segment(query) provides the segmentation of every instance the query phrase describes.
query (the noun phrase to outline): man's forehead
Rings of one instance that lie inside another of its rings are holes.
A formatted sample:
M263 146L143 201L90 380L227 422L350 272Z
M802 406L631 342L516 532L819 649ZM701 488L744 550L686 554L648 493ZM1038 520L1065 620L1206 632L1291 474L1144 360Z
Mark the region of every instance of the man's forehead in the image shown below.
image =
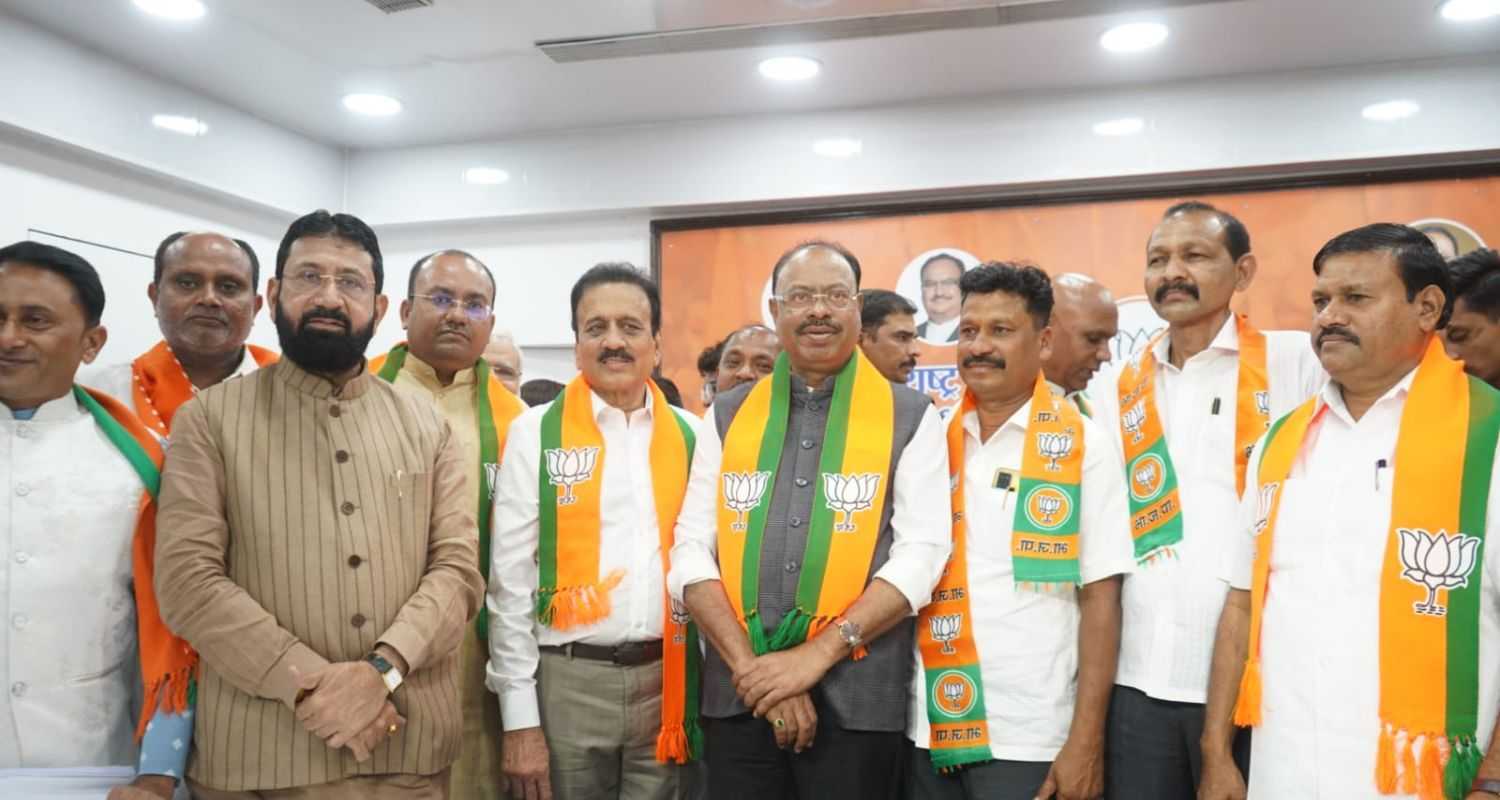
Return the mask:
M77 302L77 291L67 279L51 271L22 262L9 261L0 264L0 283L25 281L30 284L25 292L9 291L0 294L0 306L19 309L34 308L53 311Z
M1147 247L1162 247L1192 241L1206 240L1222 244L1225 227L1222 220L1215 213L1204 211L1189 211L1176 214L1161 221L1153 231Z
M307 236L296 239L289 248L287 261L299 264L308 263L327 266L360 268L373 272L373 256L358 243L336 236Z
M468 258L460 256L445 257L441 256L429 260L418 272L416 283L418 288L441 288L460 293L477 293L488 297L490 289L490 280L481 267Z
M779 349L779 338L775 332L764 329L757 328L749 330L740 331L732 335L725 350L747 347L771 349Z
M1400 280L1396 267L1394 254L1387 252L1369 252L1336 254L1328 257L1315 277L1314 286L1322 289L1379 288Z
M842 255L828 248L815 246L804 249L791 258L783 267L780 277L780 282L787 285L809 286L813 283L828 285L853 285L853 269Z

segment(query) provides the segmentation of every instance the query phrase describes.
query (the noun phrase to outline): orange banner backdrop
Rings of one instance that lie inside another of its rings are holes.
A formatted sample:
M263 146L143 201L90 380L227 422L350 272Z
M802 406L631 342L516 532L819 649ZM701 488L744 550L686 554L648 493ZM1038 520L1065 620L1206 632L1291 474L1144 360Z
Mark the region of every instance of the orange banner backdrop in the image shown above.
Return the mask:
M1258 327L1272 329L1310 327L1311 258L1327 239L1345 230L1376 221L1408 223L1435 218L1447 221L1465 251L1481 240L1493 247L1500 242L1500 176L1299 188L1190 196L907 214L776 224L747 224L663 231L659 234L659 273L663 302L663 359L666 375L678 384L689 407L702 412L695 361L700 351L743 324L765 321L764 303L771 267L784 250L811 238L834 239L851 249L862 262L864 286L900 290L919 307L918 322L923 320L916 273L922 255L951 248L981 260L1015 260L1036 264L1051 273L1082 272L1102 281L1120 300L1141 295L1146 239L1165 209L1180 199L1202 199L1236 215L1248 227L1260 266L1251 289L1236 301ZM920 366L952 365L955 354L952 345L926 345ZM1131 350L1130 332L1122 317L1122 349Z

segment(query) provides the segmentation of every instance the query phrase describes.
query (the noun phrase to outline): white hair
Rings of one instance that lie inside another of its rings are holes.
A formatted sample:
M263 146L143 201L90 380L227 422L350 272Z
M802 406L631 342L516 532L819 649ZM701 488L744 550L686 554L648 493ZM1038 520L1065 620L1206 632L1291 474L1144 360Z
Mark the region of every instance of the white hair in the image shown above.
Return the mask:
M525 359L524 352L520 346L516 341L512 333L507 329L497 327L492 332L490 339L491 343L509 344L517 353L519 360L523 366Z

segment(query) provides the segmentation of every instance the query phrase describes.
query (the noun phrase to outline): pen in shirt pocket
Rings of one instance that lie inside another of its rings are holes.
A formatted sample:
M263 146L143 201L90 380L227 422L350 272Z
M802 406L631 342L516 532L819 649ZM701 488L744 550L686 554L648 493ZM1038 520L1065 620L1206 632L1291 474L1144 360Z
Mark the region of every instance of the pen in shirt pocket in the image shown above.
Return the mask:
M404 492L404 482L403 480L406 475L403 469L399 468L395 472L393 478L396 485L396 488L398 499L402 499Z

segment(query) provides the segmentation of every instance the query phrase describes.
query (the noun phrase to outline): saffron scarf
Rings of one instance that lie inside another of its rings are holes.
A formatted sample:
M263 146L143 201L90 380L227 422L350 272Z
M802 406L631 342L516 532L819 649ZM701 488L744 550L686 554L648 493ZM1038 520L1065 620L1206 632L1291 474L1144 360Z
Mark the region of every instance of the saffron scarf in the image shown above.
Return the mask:
M600 577L601 493L606 444L595 420L590 387L581 374L552 402L542 418L539 481L539 579L536 618L542 624L561 631L596 623L610 615L610 592L623 580L622 570ZM698 719L698 688L701 657L696 627L664 590L662 725L657 738L657 761L683 763L701 754L702 734ZM695 437L692 427L673 411L655 382L647 381L653 423L650 450L651 480L658 522L663 576L668 575L676 522L684 498Z
M1148 563L1163 555L1170 556L1183 536L1178 480L1166 441L1156 399L1156 346L1169 333L1165 330L1152 338L1143 351L1126 364L1120 375L1118 385L1120 424L1125 457L1128 494L1135 555L1139 563ZM1257 439L1264 433L1270 420L1266 338L1241 315L1235 315L1239 351L1237 389L1235 403L1235 442L1234 461L1237 493L1243 493L1248 457Z
M982 673L973 629L967 559L968 536L965 499L965 415L977 406L973 393L967 390L946 431L953 513L953 553L929 604L921 611L918 626L927 694L931 761L939 771L992 760L984 698ZM1012 529L1012 556L1016 586L1034 588L1077 586L1081 581L1078 560L1078 528L1084 448L1081 413L1067 401L1059 398L1039 375L1032 397L1022 453L1021 478Z
M490 559L492 499L500 462L511 422L525 410L524 404L494 377L487 362L481 358L475 362L475 410L480 446L477 481L480 488L477 515L480 569L482 574L488 576ZM369 362L369 370L385 381L394 383L404 364L409 351L406 342L400 342L385 355L379 356ZM482 605L475 622L478 639L488 640L488 609Z
M135 734L137 742L143 736L147 723L159 710L179 714L185 713L193 702L197 654L186 642L173 634L162 621L154 587L154 559L156 536L157 497L160 485L163 450L155 437L134 413L110 396L74 384L73 397L92 417L107 439L117 448L140 478L145 489L139 504L132 546L133 587L136 604L139 652L145 696Z
M1402 413L1395 454L1392 505L1382 570L1380 609L1380 726L1374 779L1379 792L1417 794L1424 800L1463 800L1483 758L1476 742L1479 675L1479 625L1487 505L1497 437L1500 433L1500 395L1480 380L1465 375L1460 364L1446 356L1437 337L1433 337L1416 373ZM1262 677L1260 659L1263 619L1281 492L1310 429L1325 408L1316 396L1276 423L1266 438L1257 477L1260 508L1252 583L1250 643L1234 718L1237 725L1253 726L1261 722Z
M132 362L132 396L135 413L147 427L164 437L169 435L171 423L177 409L195 395L195 388L166 342L161 341ZM276 353L247 343L246 349L261 368L276 363L279 357Z
M717 538L719 564L727 596L757 655L790 648L814 635L844 612L864 591L879 534L888 486L894 431L894 388L857 349L835 378L808 526L800 576L792 610L783 617L776 630L768 636L759 614L761 552L771 495L782 460L791 403L790 362L785 352L778 357L772 375L757 381L726 432L718 491ZM862 645L852 656L857 660L867 652Z

